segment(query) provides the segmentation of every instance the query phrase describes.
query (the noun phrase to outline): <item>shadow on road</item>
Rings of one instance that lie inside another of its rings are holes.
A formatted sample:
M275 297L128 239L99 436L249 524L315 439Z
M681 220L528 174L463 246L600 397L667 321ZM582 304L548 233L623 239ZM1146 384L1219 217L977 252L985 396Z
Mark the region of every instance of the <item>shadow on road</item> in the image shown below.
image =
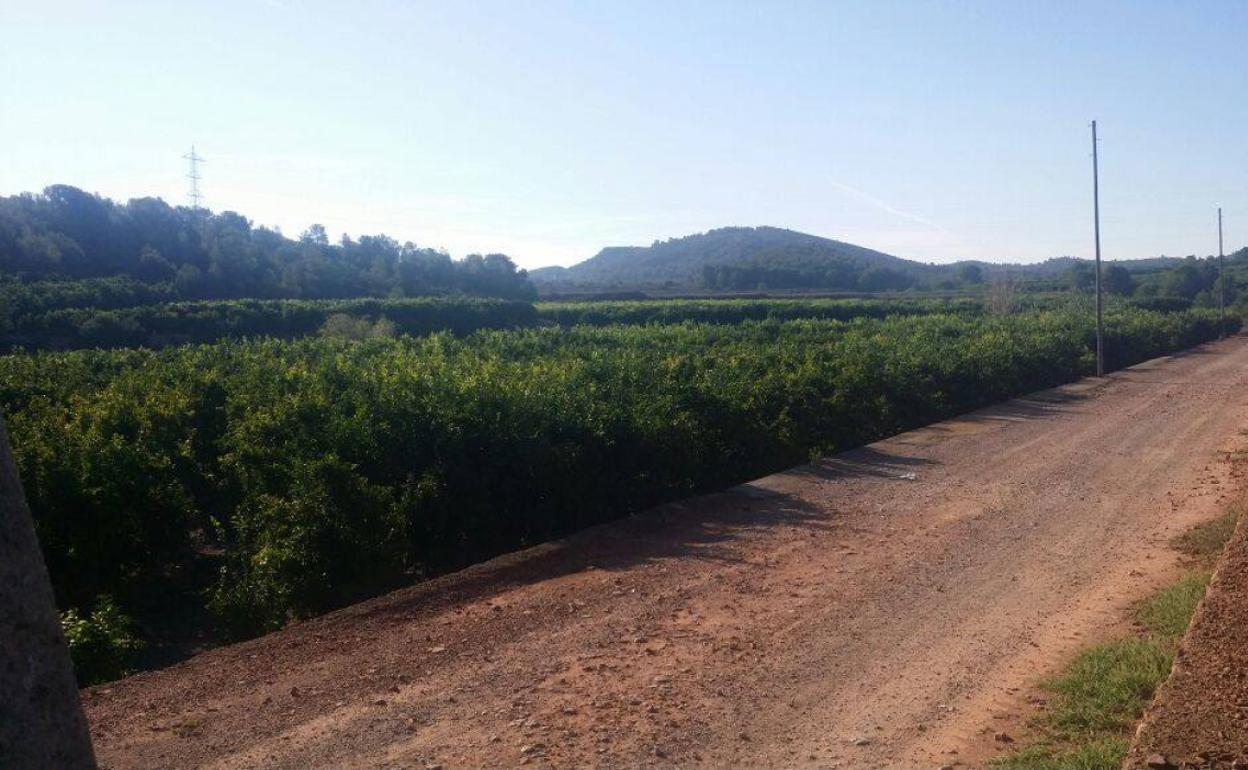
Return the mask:
M918 469L933 465L933 461L923 458L890 453L871 446L866 446L821 459L812 464L791 470L788 475L821 479L828 479L860 477L895 478L904 478L908 474L916 473Z
M746 495L739 487L664 505L626 518L598 525L553 542L510 554L355 605L311 621L329 628L338 625L406 623L425 615L506 592L511 588L546 581L589 570L615 571L675 559L698 559L732 563L739 560L724 545L759 527L789 526L823 530L833 527L836 516L788 493L770 492L762 496Z

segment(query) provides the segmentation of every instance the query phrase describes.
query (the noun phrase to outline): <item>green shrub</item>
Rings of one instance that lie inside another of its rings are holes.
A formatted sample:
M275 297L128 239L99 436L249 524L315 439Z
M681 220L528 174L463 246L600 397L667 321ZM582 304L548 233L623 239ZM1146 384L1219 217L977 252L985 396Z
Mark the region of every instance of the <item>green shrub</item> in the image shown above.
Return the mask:
M84 617L72 608L61 613L61 622L79 683L82 686L118 679L127 672L132 654L143 647L143 643L133 635L131 619L119 609L110 596L105 594L99 596L91 613Z
M75 349L86 348L155 347L253 337L295 338L318 334L326 324L344 329L346 322L368 326L373 336L422 335L444 330L463 335L481 329L503 329L536 325L537 315L532 303L514 300L461 297L424 297L405 299L283 300L240 300L176 302L109 309L77 307L17 315L0 328L0 348Z
M374 323L366 318L355 317L342 313L335 313L327 318L320 330L320 335L327 338L359 341L365 339L391 337L395 336L395 325L384 317Z
M232 548L210 605L227 621L228 630L239 636L271 629L285 620L307 614L353 598L373 594L392 586L403 576L406 562L405 520L393 503L392 490L370 483L351 466L330 456L308 460L293 458L286 470L290 475L286 494L277 497L263 492L249 498L233 517L234 527L222 535Z
M856 318L883 318L896 315L963 314L976 315L982 312L982 303L974 299L909 299L905 300L812 298L800 299L611 300L537 303L539 318L566 326L583 325L601 326L617 324L673 324L685 322L734 324L749 320L792 320L801 319L848 320Z
M61 605L88 606L104 592L124 608L138 607L142 586L210 558L217 582L200 587L229 629L242 636L340 605L418 576L441 572L690 494L736 483L807 460L814 453L844 449L1090 372L1094 333L1088 317L1060 311L998 317L940 314L707 324L553 327L395 338L230 341L149 351L86 351L0 356L0 398ZM1121 308L1106 315L1111 367L1125 365L1217 336L1216 315L1202 311L1167 314ZM401 329L406 322L395 305L377 301Z

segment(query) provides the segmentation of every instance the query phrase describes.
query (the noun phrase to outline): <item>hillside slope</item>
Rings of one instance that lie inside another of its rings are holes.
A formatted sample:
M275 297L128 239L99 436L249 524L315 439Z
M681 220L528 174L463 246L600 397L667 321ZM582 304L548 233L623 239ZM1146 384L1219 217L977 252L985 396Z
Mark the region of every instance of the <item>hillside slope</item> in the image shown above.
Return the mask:
M648 247L607 247L591 258L571 267L548 267L531 271L530 276L535 283L611 287L706 286L706 276L717 268L756 267L775 279L784 272L821 273L829 288L857 288L862 275L871 270L888 270L913 279L930 272L936 268L856 245L780 228L765 227L727 227L655 243Z
M759 289L816 289L842 291L898 291L913 287L940 288L1001 277L1016 280L1061 280L1076 265L1089 262L1064 255L1028 265L968 260L943 264L932 264L906 259L853 244L781 228L762 226L758 227L726 227L654 243L647 247L614 246L605 248L592 257L570 267L544 267L528 272L533 282L546 293L577 290L630 291L685 289L751 291ZM1181 262L1178 258L1158 257L1114 262L1132 272L1161 271Z

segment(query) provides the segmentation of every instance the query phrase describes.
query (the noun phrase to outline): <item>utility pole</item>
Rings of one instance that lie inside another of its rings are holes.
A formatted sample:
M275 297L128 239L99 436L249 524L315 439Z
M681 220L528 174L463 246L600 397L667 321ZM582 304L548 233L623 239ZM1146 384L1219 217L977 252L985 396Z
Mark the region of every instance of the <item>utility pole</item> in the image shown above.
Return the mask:
M1103 314L1101 268L1101 250L1099 224L1099 190L1098 167L1097 138L1097 125L1094 119L1091 124L1092 138L1094 213L1095 254L1096 358L1096 373L1098 377L1104 376L1103 333Z
M1226 324L1225 307L1227 276L1225 271L1223 241L1222 209L1219 205L1218 209L1219 279L1220 286L1219 301L1219 312L1220 336L1225 339L1226 333Z
M198 164L205 160L196 154L193 144L190 153L182 156L184 159L188 160L188 172L187 177L190 181L190 185L188 195L192 208L196 210L200 209L201 197L199 186L199 182L201 177L198 171Z

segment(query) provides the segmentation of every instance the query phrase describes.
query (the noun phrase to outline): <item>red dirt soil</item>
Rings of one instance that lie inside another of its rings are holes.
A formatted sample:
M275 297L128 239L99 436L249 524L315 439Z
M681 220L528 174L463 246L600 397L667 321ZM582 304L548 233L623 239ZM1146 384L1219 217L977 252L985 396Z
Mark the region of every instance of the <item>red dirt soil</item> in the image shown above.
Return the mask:
M252 641L211 651L162 671L145 673L82 693L104 768L187 768L658 767L933 767L961 762L977 766L998 749L992 734L1024 710L1023 692L1119 618L1129 604L1174 576L1178 567L1168 539L1219 512L1232 493L1226 452L1245 445L1239 429L1248 423L1248 341L1236 338L970 414L719 493L662 508L375 599Z

